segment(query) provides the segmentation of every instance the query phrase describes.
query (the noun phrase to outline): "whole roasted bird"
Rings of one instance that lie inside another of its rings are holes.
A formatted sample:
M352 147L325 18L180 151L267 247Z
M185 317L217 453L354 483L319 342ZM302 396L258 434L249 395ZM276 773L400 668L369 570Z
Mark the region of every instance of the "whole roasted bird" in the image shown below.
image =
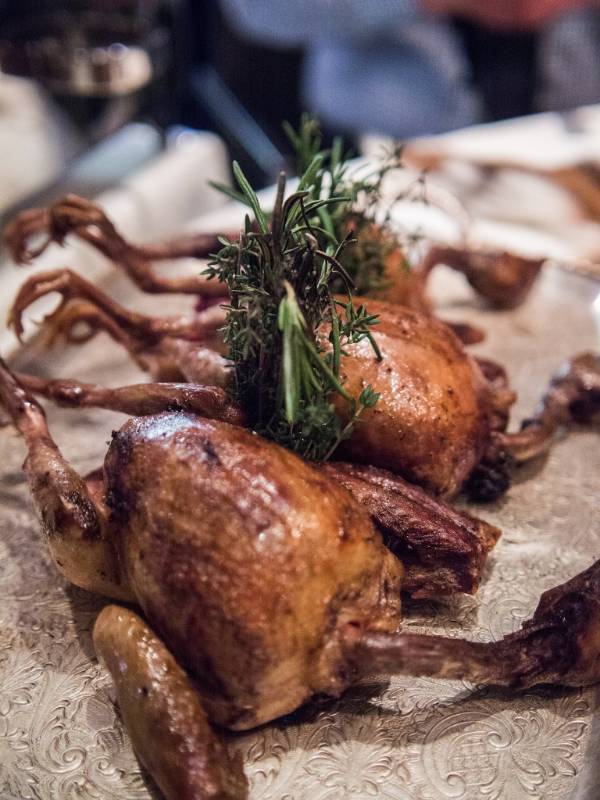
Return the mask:
M434 499L423 490L384 470L341 462L328 462L315 467L351 491L366 509L373 523L383 536L387 546L406 564L402 590L415 599L434 598L460 593L476 593L487 556L501 534L497 528L463 511L457 511L440 500ZM163 383L143 384L112 388L70 380L50 380L19 373L16 377L22 386L35 394L49 398L63 407L78 408L101 408L138 416L145 416L168 411L194 414L243 427L246 422L243 414L222 389L191 384Z
M337 696L364 674L383 671L456 678L518 688L551 682L575 687L600 680L600 562L560 587L544 594L531 621L499 642L487 644L399 632L403 566L385 547L362 505L327 470L319 470L278 445L230 423L188 412L159 409L173 405L173 385L170 398L153 395L152 414L131 419L113 436L102 470L83 480L64 459L50 435L42 409L0 361L0 399L27 443L25 468L50 552L59 570L76 585L138 607L143 617L128 607L109 605L102 611L94 626L94 645L113 677L122 714L138 755L169 800L203 800L247 797L246 784L239 759L231 758L212 724L235 730L249 729L292 711L316 692ZM235 414L222 396L221 416L235 420ZM180 399L200 409L206 397ZM143 396L138 410L148 413L148 396Z

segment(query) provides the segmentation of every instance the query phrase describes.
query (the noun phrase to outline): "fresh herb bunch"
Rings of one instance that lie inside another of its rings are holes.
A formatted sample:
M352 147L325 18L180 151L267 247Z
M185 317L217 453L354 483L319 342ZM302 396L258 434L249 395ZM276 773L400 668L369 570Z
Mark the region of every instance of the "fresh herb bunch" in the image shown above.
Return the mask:
M296 192L285 199L285 175L280 176L270 225L256 195L238 165L234 163L234 174L244 201L253 211L254 222L246 215L245 228L238 241L219 240L223 246L205 273L227 284L230 294L224 336L234 368L236 397L248 413L253 429L312 460L326 460L342 440L348 436L364 409L374 407L379 396L369 384L356 398L347 393L340 375L341 358L347 345L368 338L378 359L381 355L371 330L378 320L362 306L356 307L352 300L352 280L338 259L347 241L339 241L325 225L314 225L322 210L347 201L345 196L318 197L313 186L322 159L318 154L303 174ZM344 286L346 299L342 302L334 296L333 286L337 281ZM332 400L336 394L346 403L346 413L339 414Z
M334 138L331 149L322 149L322 137L319 124L316 119L304 113L297 131L288 123L284 123L284 129L294 149L298 174L302 175L312 166L315 173L312 185L315 197L348 197L348 201L319 209L319 222L327 232L342 239L350 231L354 232L353 240L345 250L341 260L354 282L356 294L361 295L385 289L388 284L386 273L386 261L391 251L401 246L399 239L387 224L390 218L391 208L386 211L380 223L376 224L376 212L381 212L382 184L389 172L402 167L402 146L396 146L384 153L380 161L370 173L353 171L349 161L353 153L344 150L344 144L341 137ZM410 263L404 258L404 268L410 270Z

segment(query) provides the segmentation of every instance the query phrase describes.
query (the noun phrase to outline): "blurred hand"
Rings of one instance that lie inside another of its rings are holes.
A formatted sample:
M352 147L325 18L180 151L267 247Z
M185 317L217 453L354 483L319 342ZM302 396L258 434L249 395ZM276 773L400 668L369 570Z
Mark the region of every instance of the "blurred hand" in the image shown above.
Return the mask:
M423 5L428 12L436 14L453 15L469 18L487 27L506 29L531 29L539 26L568 10L588 6L598 6L599 2L587 0L422 0Z

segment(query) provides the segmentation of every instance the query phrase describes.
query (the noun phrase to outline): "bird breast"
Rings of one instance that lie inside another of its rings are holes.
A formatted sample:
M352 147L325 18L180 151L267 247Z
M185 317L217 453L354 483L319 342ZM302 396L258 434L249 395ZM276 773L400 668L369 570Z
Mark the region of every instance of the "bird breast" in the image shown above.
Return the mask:
M385 548L365 513L348 492L286 450L242 428L177 413L130 420L113 438L105 463L108 497L118 538L118 552L134 593L147 618L177 658L199 681L211 719L232 728L248 728L289 712L315 692L337 693L345 688L344 665L337 638L342 626L368 624L390 629L398 624L401 565Z
M369 383L381 396L375 407L364 411L350 438L338 452L341 457L391 470L437 494L448 496L456 494L473 469L479 462L489 440L492 401L491 390L478 365L465 351L461 342L447 326L427 315L402 307L370 300L367 307L370 313L379 315L379 323L373 331L382 354L382 360L377 360L367 339L344 348L347 354L342 358L341 374L349 393L356 397ZM338 397L336 403L341 414L346 413L346 403Z

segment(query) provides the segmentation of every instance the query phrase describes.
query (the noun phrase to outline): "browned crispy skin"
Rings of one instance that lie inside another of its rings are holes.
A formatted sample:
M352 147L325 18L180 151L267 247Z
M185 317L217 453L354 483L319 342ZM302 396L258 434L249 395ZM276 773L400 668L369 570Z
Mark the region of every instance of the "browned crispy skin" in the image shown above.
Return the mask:
M175 292L207 296L221 296L225 294L224 287L216 282L210 282L198 275L188 276L163 276L154 272L153 262L166 259L189 258L206 258L221 248L216 234L206 234L180 235L177 239L159 244L141 246L132 244L124 239L99 206L74 194L69 194L48 208L36 208L21 212L4 229L4 240L14 260L21 264L29 264L42 253L50 243L54 242L62 246L69 235L77 236L97 249L125 272L144 292L155 293ZM31 237L45 236L40 246L34 247L29 244Z
M369 299L368 305L370 310L373 300L380 300L390 304L399 305L427 315L433 315L432 304L427 295L426 286L431 271L439 262L436 256L438 249L430 248L421 263L410 265L402 248L396 242L396 238L393 234L384 232L379 226L373 224L360 229L359 240L348 248L351 254L353 248L368 251L371 241L387 250L384 273L381 288L370 288L366 294ZM444 321L465 345L475 344L484 340L486 335L484 331L469 323ZM464 260L468 260L468 251L462 251Z
M349 681L339 635L348 625L394 631L399 620L402 565L385 547L366 513L350 494L290 452L239 427L174 411L129 421L114 437L104 464L104 478L95 472L87 488L49 440L41 409L3 365L0 371L1 399L28 443L28 470L34 495L48 526L50 550L67 577L92 590L114 594L105 570L115 566L123 596L139 605L181 665L187 666L197 680L210 719L236 729L252 727L296 708L313 693L339 694ZM136 745L154 775L176 798L179 787L198 778L217 753L183 679L166 652L146 628L115 611L116 617L101 618L96 639L116 678L126 720L131 726ZM145 680L157 681L146 721L141 717ZM173 773L173 750L188 747L178 765L185 773L180 780ZM105 514L104 494L112 514ZM60 563L63 553L76 556ZM211 780L220 774L215 765Z
M346 245L339 258L350 272L359 276L358 293L365 294L374 299L402 305L424 313L431 313L432 309L431 304L426 294L426 274L409 264L407 257L396 236L391 229L367 220L360 215L351 215L341 233L341 239L350 230L356 240ZM362 265L372 259L374 251L383 259L383 273L380 277L379 286L373 286L372 276L366 275L365 285L361 285L360 278Z
M550 446L559 427L572 421L590 420L600 405L598 384L600 373L598 356L588 353L577 355L555 378L541 406L520 433L504 433L516 394L508 387L504 368L486 359L472 359L449 327L429 316L381 301L370 301L370 310L379 316L377 339L384 357L378 362L367 340L346 347L341 372L351 394L357 396L369 382L381 396L375 408L366 410L338 454L350 460L389 469L441 496L451 497L463 488L477 501L493 500L509 488L511 464L536 457ZM57 291L63 295L63 304L46 321L52 333L62 333L71 341L82 341L99 329L105 330L117 341L125 346L137 363L159 381L182 381L226 387L231 377L231 363L215 351L225 310L221 307L208 308L194 318L153 318L127 311L83 279L65 269L32 277L23 287L10 314L14 329L21 331L21 315L27 304L44 294ZM74 326L83 320L91 330L85 335L74 333ZM320 334L326 347L329 330L324 326ZM343 415L348 409L339 396L336 401Z
M511 409L517 397L516 392L510 388L506 371L503 366L494 361L477 356L475 359L491 389L492 415L492 421L491 426L494 431L504 431L508 425Z
M389 472L371 467L337 462L324 464L322 468L327 474L347 489L368 511L373 522L383 535L385 543L401 560L405 568L402 589L416 599L429 598L434 599L458 592L475 593L479 586L482 571L488 555L500 536L499 529L464 512L460 512Z
M464 513L459 513L440 501L434 499L418 488L384 470L339 462L323 464L325 473L344 486L367 508L372 520L384 536L385 543L404 563L406 570L402 588L414 598L434 598L459 592L473 593L477 590L485 560L500 534L499 530ZM111 388L69 380L49 380L18 373L17 378L23 387L67 407L101 407L137 416L147 416L165 411L190 411L205 417L240 425L245 424L242 414L222 389L185 384L143 384L124 387Z
M397 476L381 469L338 462L322 465L324 472L345 487L367 508L372 520L384 536L387 545L403 562L407 570L402 589L416 598L437 597L458 592L475 593L487 555L499 536L497 529L465 513L460 513ZM206 387L193 384L143 384L113 388L70 380L50 380L24 374L16 374L20 384L31 392L51 399L58 404L67 407L101 407L137 416L146 416L166 411L187 411L209 418L240 425L244 425L244 416L224 390L211 386Z
M426 289L427 274L415 267L407 264L406 257L401 247L395 246L390 251L385 260L385 287L377 291L369 291L369 296L375 299L401 305L425 313L431 314L433 309L430 301L427 296Z
M201 703L200 696L186 674L159 639L139 616L130 610L115 605L104 607L94 626L93 639L97 655L105 664L114 680L120 710L137 754L152 775L167 800L244 800L247 796L247 783L242 769L241 758L231 759L224 744L212 729Z
M600 560L589 568L565 583L544 593L532 618L518 631L492 643L473 642L452 638L411 634L363 633L352 630L347 631L347 651L358 672L385 672L433 676L452 679L466 679L475 683L510 687L522 689L536 685L550 683L567 686L580 686L596 683L600 678Z
M441 322L409 309L371 300L368 311L379 316L380 321L376 329L377 342L383 357L378 362L367 340L346 347L347 356L342 358L341 375L350 394L357 397L368 383L380 394L378 405L365 411L350 438L338 451L343 459L385 468L442 496L454 496L481 458L489 441L493 412L493 394L478 365L466 352L457 337ZM336 401L341 413L345 411L343 402Z
M460 514L397 477L383 470L340 463L322 465L325 473L350 490L354 497L366 506L372 520L386 538L386 544L409 567L402 588L416 598L437 597L458 592L476 592L484 562L499 533L496 529L465 514ZM191 411L202 416L236 424L243 424L243 415L221 389L185 384L153 384L110 388L68 380L56 381L20 374L18 379L23 387L67 407L101 407L138 416L147 416L165 411Z
M104 463L104 482L96 473L88 486L66 462L50 438L41 407L0 362L0 398L28 444L27 470L34 498L42 516L52 557L68 579L85 588L122 599L134 599L181 663L200 680L210 718L235 729L251 727L293 710L314 692L340 693L347 685L337 631L348 623L394 629L399 621L401 564L386 548L362 507L341 487L290 452L242 428L180 412L169 412L130 420L114 436Z
M234 729L249 728L293 710L314 692L339 693L345 685L337 631L344 621L363 625L369 618L385 629L395 629L398 620L401 565L385 547L366 514L343 487L336 485L292 453L241 428L177 412L130 420L115 434L105 461L108 499L120 544L120 558L135 596L149 622L183 666L198 678L209 718Z

